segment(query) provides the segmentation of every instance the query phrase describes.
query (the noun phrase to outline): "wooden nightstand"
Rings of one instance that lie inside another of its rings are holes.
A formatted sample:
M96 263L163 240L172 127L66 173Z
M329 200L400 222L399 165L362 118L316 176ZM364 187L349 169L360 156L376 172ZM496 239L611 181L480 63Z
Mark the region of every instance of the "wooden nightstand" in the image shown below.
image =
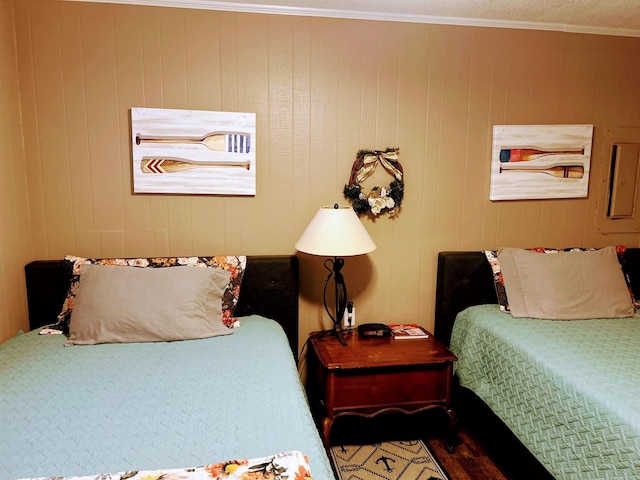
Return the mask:
M345 336L347 346L342 346L334 335L326 332L311 333L308 366L308 387L311 404L319 405L322 417L322 435L325 446L329 448L331 427L335 419L344 415L356 415L369 417L388 412L415 413L435 408L442 409L449 417L449 433L447 437L447 448L453 452L456 417L450 403L453 362L457 360L456 356L430 334L428 338L396 340L392 337L380 338L362 338L355 332Z

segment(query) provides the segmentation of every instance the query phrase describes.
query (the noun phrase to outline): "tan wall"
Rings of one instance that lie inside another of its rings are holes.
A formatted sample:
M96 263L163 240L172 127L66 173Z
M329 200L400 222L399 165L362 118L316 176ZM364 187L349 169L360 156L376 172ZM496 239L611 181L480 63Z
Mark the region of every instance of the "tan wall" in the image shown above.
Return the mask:
M20 329L28 329L23 267L33 256L29 224L29 216L24 154L22 146L19 89L16 51L15 47L13 2L9 0L0 0L0 341L14 335Z
M194 254L294 254L293 245L320 205L343 201L341 192L357 150L399 146L406 175L406 195L400 216L363 222L379 248L368 256L347 259L345 274L351 297L355 299L359 322L411 320L432 327L436 254L439 250L472 249L505 246L599 246L616 243L638 246L639 235L596 235L594 221L604 127L640 124L640 39L563 33L281 16L117 5L21 0L15 5L29 193L35 253L42 258L58 258L69 253L92 256ZM255 112L257 116L257 196L243 197L132 195L129 110L130 106ZM588 199L491 203L488 199L491 128L493 124L548 124L586 123L595 125L593 169ZM320 298L325 274L321 259L302 255L301 335L326 326Z

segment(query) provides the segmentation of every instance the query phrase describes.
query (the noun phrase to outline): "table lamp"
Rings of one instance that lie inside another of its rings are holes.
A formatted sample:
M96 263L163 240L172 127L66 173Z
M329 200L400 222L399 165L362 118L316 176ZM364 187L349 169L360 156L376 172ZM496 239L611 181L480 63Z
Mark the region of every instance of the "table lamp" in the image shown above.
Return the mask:
M341 323L347 303L347 288L341 271L344 264L344 259L339 257L362 255L375 250L376 246L351 206L342 206L335 204L321 207L311 221L295 246L298 251L314 255L334 257L325 260L324 266L329 272L324 288L323 295L325 309L333 322L335 334L342 345L346 345L343 334ZM333 311L329 308L327 301L327 289L332 278L334 283L335 297L335 305Z

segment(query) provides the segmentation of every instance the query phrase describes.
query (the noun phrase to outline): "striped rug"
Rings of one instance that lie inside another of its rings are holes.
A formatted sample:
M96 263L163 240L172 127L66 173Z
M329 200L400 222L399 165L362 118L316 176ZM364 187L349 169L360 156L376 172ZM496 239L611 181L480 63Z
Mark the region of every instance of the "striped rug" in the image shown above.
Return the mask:
M402 441L381 442L369 445L337 445L331 447L331 458L338 476L340 480L451 480L433 454L421 440L406 440Z

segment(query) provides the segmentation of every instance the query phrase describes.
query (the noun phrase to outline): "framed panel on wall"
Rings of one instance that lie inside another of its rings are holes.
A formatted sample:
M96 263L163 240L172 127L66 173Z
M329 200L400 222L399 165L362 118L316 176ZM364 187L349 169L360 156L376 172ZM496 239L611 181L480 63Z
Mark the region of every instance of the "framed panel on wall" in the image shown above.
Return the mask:
M588 192L589 174L592 144L593 125L498 125L493 127L493 146L491 164L491 177L490 200L498 200L577 198L586 197Z
M131 108L133 189L134 193L256 195L256 113L243 113L147 108Z

